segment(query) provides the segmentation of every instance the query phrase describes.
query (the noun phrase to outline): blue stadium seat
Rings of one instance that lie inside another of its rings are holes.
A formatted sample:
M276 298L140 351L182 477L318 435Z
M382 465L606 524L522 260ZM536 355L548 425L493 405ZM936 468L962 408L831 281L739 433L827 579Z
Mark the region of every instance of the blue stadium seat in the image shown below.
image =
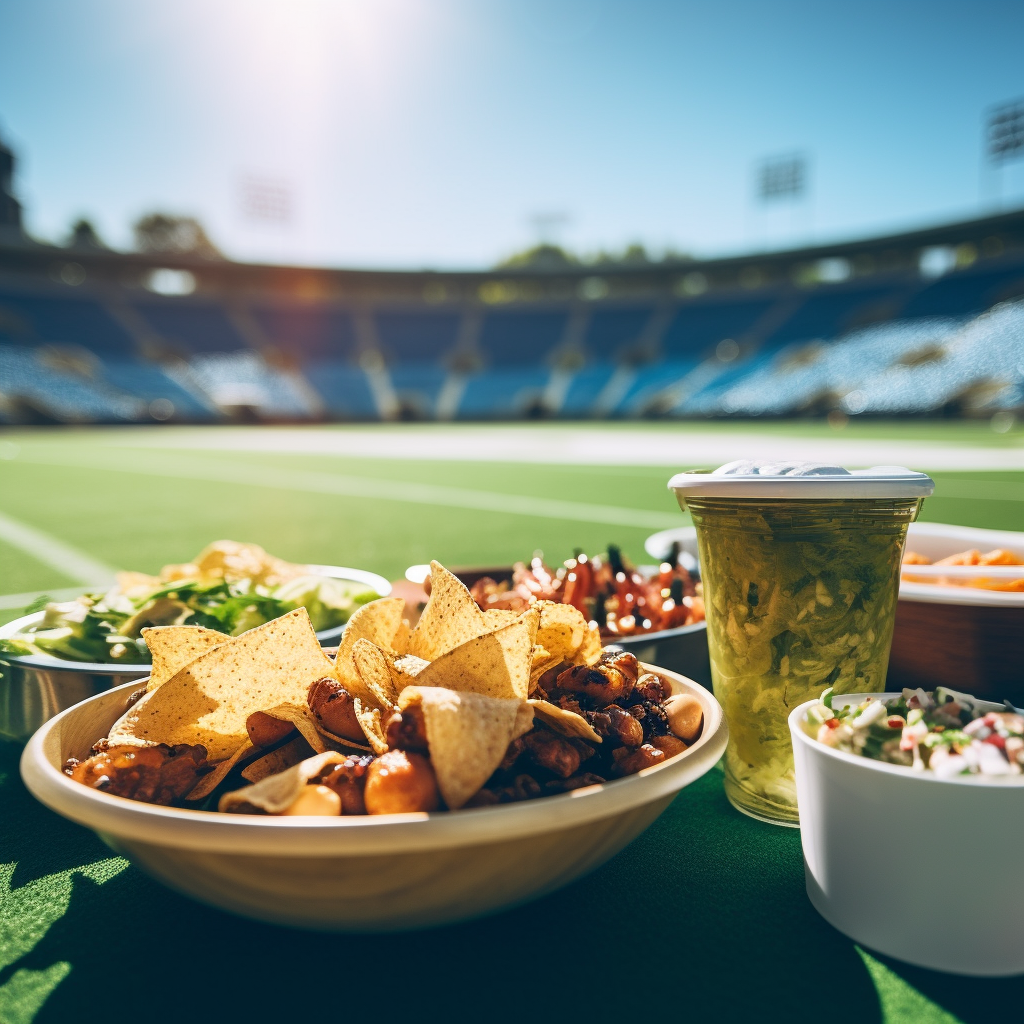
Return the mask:
M911 299L900 313L901 318L914 318L932 316L947 316L960 317L980 312L1001 298L1009 298L1013 293L1024 294L1024 266L1018 263L991 269L973 268L949 273L928 286Z
M497 418L521 415L529 401L540 396L550 378L550 370L535 366L531 368L483 371L470 377L458 408L458 417L463 418Z
M616 369L613 363L603 362L585 367L574 374L560 412L564 416L584 416L591 414L595 402Z
M45 415L61 422L130 421L139 417L143 412L137 399L112 387L103 380L62 370L47 364L38 350L30 347L0 344L0 391L9 399L24 402Z
M776 348L789 342L836 338L856 324L858 314L887 302L895 306L898 298L906 292L906 284L901 289L892 284L867 286L859 284L855 286L822 286L821 290L811 293L787 320L764 341L765 347Z
M136 300L133 304L159 336L169 344L187 353L235 352L249 347L230 322L225 310L219 303L207 300L183 299L154 299Z
M723 298L695 300L680 307L662 337L662 353L668 358L700 356L726 338L738 339L752 328L776 300L774 295L770 297L735 296Z
M391 310L384 310L375 312L375 321L379 340L386 356L393 362L439 362L455 347L462 315L454 312Z
M105 358L102 365L105 378L116 387L149 403L156 399L167 399L173 404L176 417L190 419L215 419L215 413L164 373L159 366L137 359L121 359Z
M411 406L422 415L432 417L436 406L437 396L447 376L447 370L435 363L412 362L393 366L390 370L391 383L401 402Z
M653 312L653 307L649 305L638 305L625 307L597 308L592 311L584 338L584 349L595 359L611 359L637 340L641 335Z
M268 338L282 350L302 358L315 360L351 358L357 346L351 315L346 311L324 305L296 304L277 304L273 306L251 307L252 314Z
M487 314L482 325L479 345L488 363L494 366L523 366L541 364L562 340L569 315L568 309L542 311L508 310L493 311Z
M83 296L67 296L57 291L50 293L15 293L5 289L0 292L0 339L24 342L79 345L100 355L131 355L135 350L132 338L110 315L99 302Z
M337 360L315 360L306 365L306 377L323 398L329 414L337 417L353 419L378 419L378 412L365 374L359 367Z
M698 365L698 359L672 359L655 363L639 368L634 380L617 407L613 412L617 414L641 414L658 393L678 382Z

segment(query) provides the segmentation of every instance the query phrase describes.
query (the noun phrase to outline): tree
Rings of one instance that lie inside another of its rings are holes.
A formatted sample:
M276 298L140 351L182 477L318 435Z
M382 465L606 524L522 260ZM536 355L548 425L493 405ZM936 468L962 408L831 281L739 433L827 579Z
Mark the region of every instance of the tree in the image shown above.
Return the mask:
M560 270L578 266L580 261L577 257L558 246L547 243L543 243L518 253L514 254L498 264L499 268L504 269Z
M224 256L211 241L199 220L193 217L154 212L141 217L133 224L136 247L140 252L197 256L210 259L220 259Z
M101 238L92 222L86 218L80 218L72 225L70 238L67 243L69 248L80 249L104 249L108 248Z

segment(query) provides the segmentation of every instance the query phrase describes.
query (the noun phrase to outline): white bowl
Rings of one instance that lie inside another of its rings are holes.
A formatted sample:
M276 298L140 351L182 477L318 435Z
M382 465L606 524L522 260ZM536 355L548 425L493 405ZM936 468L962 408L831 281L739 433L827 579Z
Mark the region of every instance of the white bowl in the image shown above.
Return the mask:
M662 669L652 669L671 682L674 691L695 694L704 709L703 735L686 752L633 776L561 795L497 807L424 814L303 819L229 814L161 807L112 796L74 782L59 769L69 756L83 757L123 711L132 683L90 698L45 723L27 744L20 765L28 789L52 810L97 832L105 842L152 876L185 895L244 916L287 925L332 931L386 931L430 926L480 916L553 891L601 865L649 826L680 790L707 772L724 752L728 732L721 707L707 690L690 680Z
M813 905L829 923L857 942L886 955L926 968L967 975L1000 976L1024 973L1024 944L1021 940L1024 904L1021 868L1024 861L1024 776L996 777L966 776L949 779L835 750L810 737L801 726L813 701L798 706L790 715L807 893ZM834 697L839 706L862 701L868 694Z
M1000 531L933 523L912 523L908 530L907 548L934 561L970 549L986 551L1002 547L1024 559L1024 532ZM1024 608L1024 594L901 580L899 600L936 604L973 605L993 607L1013 607ZM953 575L971 574L981 576L1001 575L998 569L994 574L991 567L965 567L964 571ZM920 567L905 565L902 571L907 574L920 573ZM1012 569L1003 571L1016 576ZM1024 567L1019 574L1024 575Z

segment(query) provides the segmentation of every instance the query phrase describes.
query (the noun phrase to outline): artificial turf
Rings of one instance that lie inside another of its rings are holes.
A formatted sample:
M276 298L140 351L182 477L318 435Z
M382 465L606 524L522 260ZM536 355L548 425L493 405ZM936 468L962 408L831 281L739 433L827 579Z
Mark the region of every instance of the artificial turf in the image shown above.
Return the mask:
M804 896L798 833L743 819L726 805L717 771L685 790L653 827L594 875L534 904L486 920L408 936L347 938L307 934L246 922L194 904L156 885L105 848L92 834L46 811L27 795L17 775L17 749L0 744L0 1022L61 1021L86 1013L124 1013L154 1022L184 1018L266 1020L327 1018L388 1019L620 1021L627 1017L805 1022L980 1022L1010 1018L1024 1002L1024 979L989 981L950 978L869 955L825 924ZM595 552L612 540L640 558L644 538L658 526L686 522L664 485L672 467L541 465L102 447L91 432L6 433L0 441L0 513L45 532L112 566L155 572L166 561L183 561L217 536L255 541L287 559L358 565L395 578L409 565L436 557L449 564L504 564L540 549L557 561L579 546ZM936 472L937 494L926 502L922 519L1006 529L1024 529L1024 472ZM0 541L0 595L66 586L67 575ZM427 484L492 496L488 509L342 493L354 479L409 491ZM911 425L900 436L959 446L1020 447L1020 432L998 435L976 424ZM523 514L523 499L572 501L590 517ZM830 427L782 424L765 430L831 437ZM954 928L956 900L970 898L961 880L952 880L946 899ZM877 439L893 435L893 427L858 423L847 429Z

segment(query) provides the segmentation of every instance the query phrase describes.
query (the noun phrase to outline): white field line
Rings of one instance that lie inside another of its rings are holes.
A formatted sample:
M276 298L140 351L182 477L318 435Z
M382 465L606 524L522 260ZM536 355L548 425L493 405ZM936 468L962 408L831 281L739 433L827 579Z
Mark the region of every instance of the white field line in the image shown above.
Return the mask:
M928 441L806 437L707 430L677 431L653 428L617 430L613 427L571 427L563 428L480 425L468 430L444 426L390 427L293 428L219 427L213 429L165 427L97 435L102 445L118 448L134 448L310 454L357 458L666 467L677 470L701 466L709 468L739 458L781 458L840 464L850 468L896 464L924 470L1024 470L1024 446L1000 448Z
M102 452L85 452L69 457L38 451L17 456L19 462L89 468L147 476L200 480L379 501L388 501L609 525L658 529L682 525L687 521L679 511L657 511L469 489L407 481L389 480L311 471L244 465L225 460L214 462L197 458L151 455L144 461L135 459L131 465L112 465L109 456ZM666 505L672 500L666 492Z
M114 569L56 538L33 527L0 513L0 539L30 555L43 564L47 565L73 580L89 586L106 587L115 581Z

